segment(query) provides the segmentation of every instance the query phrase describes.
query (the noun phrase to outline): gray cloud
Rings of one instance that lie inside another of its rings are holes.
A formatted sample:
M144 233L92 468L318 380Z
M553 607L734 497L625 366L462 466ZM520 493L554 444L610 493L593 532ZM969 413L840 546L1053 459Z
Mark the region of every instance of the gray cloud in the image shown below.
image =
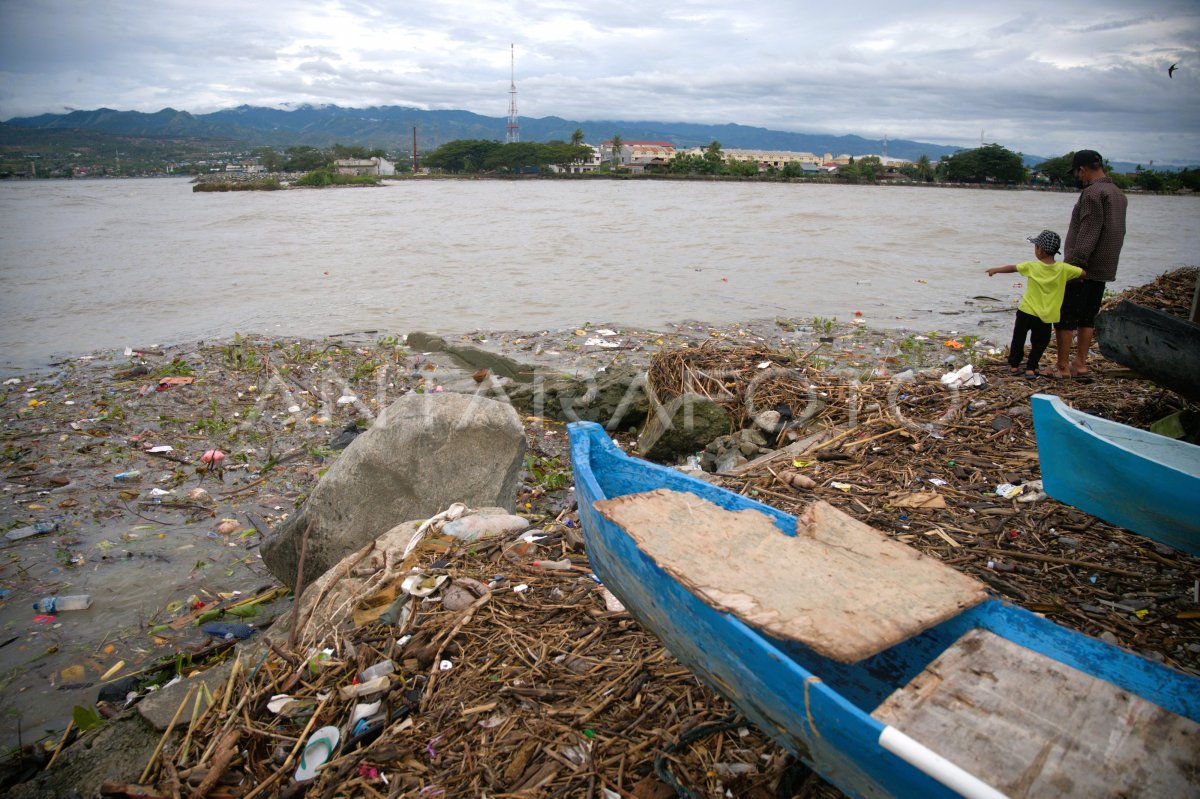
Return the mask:
M245 103L278 106L308 102L347 106L404 105L435 109L463 108L498 118L508 112L509 44L515 44L519 109L523 116L750 124L786 130L902 137L969 146L983 138L1026 153L1053 155L1088 145L1117 160L1200 162L1200 9L1187 0L1149 0L1134 18L1123 0L1065 0L1054 5L1018 0L997 8L950 7L931 0L914 0L902 8L872 0L830 10L777 2L688 0L668 4L658 20L618 4L584 4L573 0L401 3L396 0L335 0L319 3L262 0L252 8L232 0L127 0L121 3L83 4L62 0L4 0L0 13L0 118L97 106L153 111L167 105L199 112ZM1172 80L1164 72L1175 61L1182 65Z

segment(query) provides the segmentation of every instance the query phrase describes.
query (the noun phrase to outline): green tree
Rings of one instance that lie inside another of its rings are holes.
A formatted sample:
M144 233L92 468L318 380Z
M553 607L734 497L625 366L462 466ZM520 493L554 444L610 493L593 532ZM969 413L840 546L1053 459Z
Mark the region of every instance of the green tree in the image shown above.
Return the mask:
M728 163L724 165L724 173L730 175L751 177L760 175L759 162L749 159L743 160L731 159Z
M285 152L287 159L283 166L284 170L307 172L317 169L329 163L332 159L323 151L311 146L301 145L286 148Z
M1074 185L1074 178L1071 173L1071 165L1074 155L1074 151L1064 155L1049 159L1036 165L1035 169L1045 175L1053 185Z
M541 146L543 150L538 161L544 165L552 165L564 168L573 163L584 161L591 155L591 147L581 143L567 143L555 140Z
M679 152L670 161L668 167L668 172L676 174L695 174L702 173L704 169L705 163L701 157L691 153Z
M993 142L976 149L961 151L943 159L946 179L953 182L974 182L1025 183L1028 178L1028 171L1024 166L1021 154L1012 152Z
M872 156L865 156L858 160L856 164L859 177L871 182L876 182L879 176L883 174L884 170L880 157Z
M576 130L572 133L570 141L572 145L578 146L584 144L584 135L581 128L576 128Z
M916 162L917 174L918 178L926 182L932 182L935 174L934 169L927 154L922 154Z
M621 164L621 152L624 145L623 139L618 135L614 134L611 141L611 159L612 169L615 170L619 168Z
M426 167L453 173L468 172L477 172L487 168L490 157L503 146L495 140L454 140L439 147L424 158L423 162Z
M542 146L532 142L510 142L502 145L492 152L484 162L484 166L490 169L514 172L521 172L527 167L540 167L541 151Z
M703 154L704 170L706 174L721 174L725 172L725 167L721 145L719 141L713 140Z
M282 157L273 148L267 147L262 147L255 150L255 155L261 164L267 172L274 172L279 171L281 166L284 162Z
M801 177L806 175L800 162L796 161L790 161L786 163L781 171L781 176L788 178Z

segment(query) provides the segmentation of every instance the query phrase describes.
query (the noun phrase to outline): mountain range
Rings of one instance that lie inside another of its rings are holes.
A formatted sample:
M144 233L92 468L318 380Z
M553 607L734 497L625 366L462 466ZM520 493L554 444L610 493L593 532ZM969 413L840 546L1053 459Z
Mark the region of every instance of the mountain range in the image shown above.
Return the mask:
M462 110L427 110L398 106L359 108L303 104L287 110L244 105L201 115L169 108L153 113L104 109L12 118L0 127L0 144L19 135L26 144L37 130L48 133L72 130L128 137L201 139L276 147L299 145L328 146L336 143L399 151L412 149L414 127L419 150L427 150L456 139L505 140L507 117L489 117ZM669 141L678 148L705 146L716 140L726 149L749 149L859 155L882 153L884 142L852 135L795 133L735 124L711 125L691 123L608 120L576 121L553 117L519 119L520 140L542 142L556 140L569 141L574 131L582 129L585 141L594 145L618 135L624 140ZM886 144L888 156L914 160L925 154L932 160L959 151L960 147L891 138ZM1028 155L1025 160L1036 163L1046 159Z

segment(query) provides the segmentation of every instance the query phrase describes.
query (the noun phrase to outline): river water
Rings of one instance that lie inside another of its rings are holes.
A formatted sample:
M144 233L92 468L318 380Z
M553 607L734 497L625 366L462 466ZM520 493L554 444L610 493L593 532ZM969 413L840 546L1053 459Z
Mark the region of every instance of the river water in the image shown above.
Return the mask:
M983 269L1032 257L1026 238L1047 227L1066 235L1074 193L901 187L654 181L402 181L379 188L195 194L182 178L176 179L0 182L0 372L17 373L65 355L250 333L315 336L351 330L463 332L478 329L547 329L591 322L651 329L688 318L716 324L776 316L849 318L859 311L872 326L1003 331L1011 323L1006 315L979 313L997 304L971 300L983 294L1009 304L1021 294L1011 275L988 279ZM1170 268L1200 262L1200 198L1132 196L1129 208L1129 232L1115 289L1139 284Z

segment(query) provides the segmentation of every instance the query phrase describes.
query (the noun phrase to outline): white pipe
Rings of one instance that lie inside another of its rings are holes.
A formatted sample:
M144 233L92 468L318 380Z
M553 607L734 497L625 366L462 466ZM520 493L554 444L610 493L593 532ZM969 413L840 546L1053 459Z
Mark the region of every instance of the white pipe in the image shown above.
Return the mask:
M886 725L879 738L879 744L885 749L959 794L968 799L1008 799L1005 795L940 755L893 727Z

